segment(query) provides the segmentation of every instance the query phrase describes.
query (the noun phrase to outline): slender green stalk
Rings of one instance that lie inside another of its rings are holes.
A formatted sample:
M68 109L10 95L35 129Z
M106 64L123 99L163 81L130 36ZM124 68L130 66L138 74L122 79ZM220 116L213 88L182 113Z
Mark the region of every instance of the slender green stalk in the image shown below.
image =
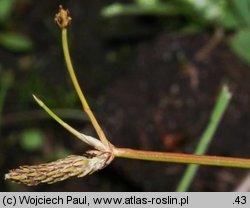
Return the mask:
M208 125L200 139L194 154L199 155L204 155L209 145L222 118L229 103L231 97L231 93L229 91L227 86L223 86L213 111L211 117L210 121ZM183 192L188 190L188 189L196 174L199 167L198 165L190 164L187 168L184 174L177 187L177 191Z
M64 28L62 30L62 42L64 55L66 63L68 70L69 73L74 86L76 91L78 95L80 100L82 103L83 108L89 108L89 106L83 93L80 87L74 71L74 69L71 61L71 57L70 57L68 44L67 37L67 30L68 29Z
M85 143L86 143L94 147L99 150L106 150L105 146L98 140L90 136L86 135L83 134L79 132L65 122L60 118L52 111L39 99L34 95L33 96L36 101L40 106L41 107L55 120L62 126L74 135L79 139Z
M62 43L64 55L67 67L72 81L75 89L77 93L82 104L82 106L84 110L88 116L98 135L103 144L104 144L109 147L109 143L102 129L98 123L88 104L86 99L80 87L74 71L74 69L71 60L69 50L67 38L67 28L62 28Z
M151 161L166 162L176 163L191 164L205 165L216 166L226 167L245 168L250 168L250 159L237 158L229 157L211 156L203 155L198 155L179 153L169 153L150 151L137 150L125 148L118 148L114 147L113 150L116 157L126 158Z

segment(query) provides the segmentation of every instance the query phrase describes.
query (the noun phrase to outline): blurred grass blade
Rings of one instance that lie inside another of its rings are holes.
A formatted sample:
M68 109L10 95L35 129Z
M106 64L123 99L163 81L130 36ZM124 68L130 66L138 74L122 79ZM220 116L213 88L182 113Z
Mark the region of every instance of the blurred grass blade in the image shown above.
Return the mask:
M176 15L183 14L185 10L185 9L176 5L172 3L166 4L168 3L157 3L150 5L144 4L146 5L138 4L128 4L114 3L102 9L101 14L105 17L112 17L120 15Z
M194 154L199 155L203 155L206 151L208 147L210 142L212 139L225 111L226 110L228 105L231 98L231 94L229 91L228 87L224 84L220 93L215 106L211 115L209 123L203 134L200 139L197 147L194 153ZM187 168L182 178L179 183L177 188L176 191L183 192L187 191L199 167L198 165L190 164Z
M26 36L19 34L15 33L11 33L7 32L5 33L0 33L0 45L4 47L9 50L16 52L22 52L30 50L33 48L33 44L31 40Z
M161 1L157 0L135 0L136 3L142 5L151 5L151 6L159 3Z

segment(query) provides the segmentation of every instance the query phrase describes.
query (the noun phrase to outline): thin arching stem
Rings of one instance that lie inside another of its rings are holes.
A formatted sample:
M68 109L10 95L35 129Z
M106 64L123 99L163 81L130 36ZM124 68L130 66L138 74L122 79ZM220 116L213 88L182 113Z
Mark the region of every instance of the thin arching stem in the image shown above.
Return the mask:
M60 118L51 110L38 98L34 95L33 96L35 100L39 105L41 107L55 120L62 126L79 139L85 143L86 143L90 145L99 150L107 151L105 150L107 150L106 146L103 145L100 140L94 138L90 136L83 134L79 132L75 129L65 122Z
M82 91L75 74L73 66L71 61L68 44L67 37L67 28L62 28L62 42L64 55L67 67L68 70L73 84L76 91L82 104L82 106L84 110L88 116L100 139L104 145L109 146L109 143L102 129L96 119L92 111L89 106L87 101Z

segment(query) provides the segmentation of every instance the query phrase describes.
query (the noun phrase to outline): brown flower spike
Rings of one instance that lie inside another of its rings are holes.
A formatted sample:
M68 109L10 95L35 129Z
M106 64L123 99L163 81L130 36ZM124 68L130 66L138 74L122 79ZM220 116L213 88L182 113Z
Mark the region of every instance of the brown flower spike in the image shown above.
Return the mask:
M20 168L11 170L8 174L5 175L5 179L8 179L12 181L30 186L37 185L43 183L51 184L60 181L62 181L74 176L81 177L92 174L94 172L104 168L109 164L110 154L97 151L93 150L86 154L85 156L71 155L53 162L38 165L28 166L21 166Z
M60 5L59 8L58 12L55 16L55 20L58 25L61 29L66 28L68 27L72 20L72 19L69 15L69 10L67 9L68 10L63 9L62 5Z

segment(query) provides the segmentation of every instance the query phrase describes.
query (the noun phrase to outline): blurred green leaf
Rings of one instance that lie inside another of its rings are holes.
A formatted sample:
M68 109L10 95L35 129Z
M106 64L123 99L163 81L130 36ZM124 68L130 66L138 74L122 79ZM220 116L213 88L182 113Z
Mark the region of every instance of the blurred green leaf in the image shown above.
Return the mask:
M232 2L235 8L238 13L238 14L244 22L248 28L249 26L250 28L250 0L233 0Z
M21 135L20 142L20 146L21 144L22 148L28 151L33 151L38 150L42 147L43 143L43 135L41 131L37 129L29 129L24 131L23 131Z
M231 8L226 8L224 13L223 16L222 16L220 21L223 27L225 27L227 29L236 29L240 26L241 22L239 18L233 13Z
M151 5L149 4L141 4L143 3L137 4L139 3L131 4L127 4L115 3L110 5L103 8L101 12L101 14L105 17L112 17L120 15L170 15L168 16L175 15L179 15L185 13L186 13L186 8L180 6L173 3L156 3Z
M222 17L224 13L225 8L227 4L226 0L205 0L201 1L193 0L180 0L170 1L148 0L135 0L135 2L129 4L115 3L105 7L102 11L102 15L106 17L110 17L118 15L180 15L195 16L195 18L204 18L208 21L216 21Z
M249 64L250 64L250 29L242 29L244 30L240 30L231 40L230 45L231 47L238 56L244 60Z
M0 22L3 22L7 20L10 15L11 10L14 2L16 0L0 0Z
M211 21L216 21L222 17L223 16L226 4L226 0L204 0L200 1L194 0L182 0L183 4L186 2L189 2L192 6L196 10L200 13L200 16L204 17L206 20Z
M33 44L31 40L26 36L19 34L14 33L10 33L6 32L7 33L0 33L0 44L4 47L15 52L22 52L30 50L33 48Z
M159 3L159 0L136 0L134 1L138 4L145 5L153 5Z

